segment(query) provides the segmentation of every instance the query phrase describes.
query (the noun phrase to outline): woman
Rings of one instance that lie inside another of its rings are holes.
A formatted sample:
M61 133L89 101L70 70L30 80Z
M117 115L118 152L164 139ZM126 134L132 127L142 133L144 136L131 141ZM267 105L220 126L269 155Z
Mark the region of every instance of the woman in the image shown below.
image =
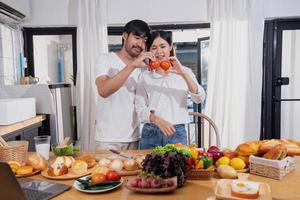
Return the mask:
M198 83L192 71L188 68L183 66L174 55L172 39L172 33L168 31L157 30L151 33L151 35L147 42L148 50L153 53L156 61L169 61L171 65L170 69L166 70L159 68L154 71L145 71L140 75L137 88L135 100L135 107L140 121L145 123L142 131L140 143L140 149L150 149L159 146L163 146L169 143L178 143L187 144L187 136L185 126L189 121L187 106L187 99L189 94L192 100L198 104L204 101L205 97L205 93L203 89Z

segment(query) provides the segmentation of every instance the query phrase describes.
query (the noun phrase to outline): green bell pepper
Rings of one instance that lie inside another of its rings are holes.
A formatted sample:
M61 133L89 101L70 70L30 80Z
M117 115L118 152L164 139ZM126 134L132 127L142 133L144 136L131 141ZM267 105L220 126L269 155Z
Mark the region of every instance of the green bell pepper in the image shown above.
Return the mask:
M200 160L204 161L203 162L204 169L206 169L211 166L213 165L213 159L207 156L201 156L197 159Z

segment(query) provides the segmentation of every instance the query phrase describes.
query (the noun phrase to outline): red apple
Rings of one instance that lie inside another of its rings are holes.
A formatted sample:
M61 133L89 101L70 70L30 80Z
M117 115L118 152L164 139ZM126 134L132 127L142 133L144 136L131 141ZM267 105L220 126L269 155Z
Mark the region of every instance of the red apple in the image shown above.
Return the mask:
M221 151L217 151L212 153L213 155L214 164L219 158L223 157L223 152Z
M237 153L231 150L226 150L223 152L224 156L225 156L231 159L235 157L237 157Z
M208 150L206 151L210 153L216 152L219 152L220 151L218 147L216 146L210 146Z

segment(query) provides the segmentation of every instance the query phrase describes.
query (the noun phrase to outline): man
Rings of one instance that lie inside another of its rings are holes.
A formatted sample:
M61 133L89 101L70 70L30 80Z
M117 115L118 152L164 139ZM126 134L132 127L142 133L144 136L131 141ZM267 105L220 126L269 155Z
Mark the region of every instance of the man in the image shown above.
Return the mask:
M138 147L139 127L139 122L134 107L134 99L138 77L141 72L141 69L147 67L145 60L153 58L152 53L148 52L145 52L146 46L146 41L150 33L150 28L143 20L132 20L125 25L122 36L122 41L123 45L121 50L115 53L111 52L100 56L97 63L95 70L96 81L95 81L99 95L98 97L96 131L95 137L96 143L98 149L135 149Z

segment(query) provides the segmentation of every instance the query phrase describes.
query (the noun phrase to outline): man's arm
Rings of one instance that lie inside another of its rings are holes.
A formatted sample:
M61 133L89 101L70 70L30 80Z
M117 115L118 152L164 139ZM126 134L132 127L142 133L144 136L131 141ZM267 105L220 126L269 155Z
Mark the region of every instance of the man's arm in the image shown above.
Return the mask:
M128 65L118 73L115 76L111 77L105 76L107 75L99 76L96 80L96 84L98 92L99 95L104 98L108 97L122 87L122 86L135 68L135 67L131 65L131 63Z
M114 76L110 77L104 75L97 77L96 81L97 91L98 89L98 94L104 98L108 97L114 93L122 87L132 72L137 68L142 68L147 67L146 63L143 61L147 58L149 59L153 58L153 54L150 52L143 52L133 61L126 66L118 73Z

